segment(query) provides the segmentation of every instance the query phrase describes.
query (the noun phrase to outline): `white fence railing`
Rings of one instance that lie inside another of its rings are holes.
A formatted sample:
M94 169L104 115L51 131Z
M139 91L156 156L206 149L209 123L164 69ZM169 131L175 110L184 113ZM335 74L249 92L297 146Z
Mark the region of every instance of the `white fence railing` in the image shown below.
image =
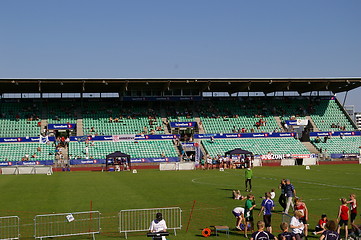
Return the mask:
M20 235L20 227L19 229L20 220L18 216L7 216L5 217L0 217L0 239L3 240L8 239L6 240L15 239L19 239Z
M44 238L57 237L67 236L86 235L92 235L95 240L95 234L99 234L101 229L100 226L100 211L88 211L86 212L65 213L53 214L39 215L35 216L34 221L34 230L35 234L34 237L40 239Z
M159 208L143 209L139 209L121 210L119 213L119 232L125 234L125 238L127 238L127 233L131 232L148 231L151 223L155 218L156 213L160 212L163 216L163 218L166 222L168 230L174 230L176 236L176 229L181 229L182 225L181 223L182 219L181 215L183 211L178 207L172 207L170 208Z

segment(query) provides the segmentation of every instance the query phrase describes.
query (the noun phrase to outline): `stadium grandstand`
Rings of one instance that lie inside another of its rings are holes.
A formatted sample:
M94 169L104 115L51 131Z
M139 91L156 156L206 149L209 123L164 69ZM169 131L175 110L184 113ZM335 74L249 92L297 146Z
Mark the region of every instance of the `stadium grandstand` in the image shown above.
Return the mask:
M265 160L279 160L279 156L299 158L307 158L311 155L319 160L352 159L359 156L361 143L361 135L352 119L345 110L342 103L336 98L335 93L348 91L361 86L361 78L315 78L289 79L283 78L235 79L110 79L0 79L0 166L43 164L59 167L70 166L75 167L88 165L100 167L106 163L108 154L119 151L131 156L132 165L140 167L145 164L157 166L161 162L193 161L202 163L206 157L216 160L224 156L227 151L238 148L244 149Z

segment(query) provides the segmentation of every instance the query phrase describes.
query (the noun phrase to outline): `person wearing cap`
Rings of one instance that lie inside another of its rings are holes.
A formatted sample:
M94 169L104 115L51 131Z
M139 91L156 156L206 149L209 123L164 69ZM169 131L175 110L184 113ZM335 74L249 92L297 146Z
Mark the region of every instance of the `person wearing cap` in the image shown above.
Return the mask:
M154 219L151 223L149 230L152 233L162 232L166 232L167 228L166 222L165 221L162 216L162 213L156 213L156 219ZM153 237L153 239L159 239L166 240L166 237L164 236L160 237L162 238L158 237Z

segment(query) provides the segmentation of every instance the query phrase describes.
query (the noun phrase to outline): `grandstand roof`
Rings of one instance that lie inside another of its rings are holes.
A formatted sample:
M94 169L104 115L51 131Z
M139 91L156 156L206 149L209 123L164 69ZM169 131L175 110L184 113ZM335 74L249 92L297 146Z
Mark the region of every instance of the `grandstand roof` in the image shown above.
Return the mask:
M331 91L335 93L347 91L354 89L361 86L361 77L354 77L348 78L343 77L339 78L0 78L0 93L35 93L39 92L52 93L109 92L141 91L148 90L166 91L173 89L191 89L201 92L227 92L231 93L240 92L259 92L270 93L278 91L295 91L301 93L313 91Z

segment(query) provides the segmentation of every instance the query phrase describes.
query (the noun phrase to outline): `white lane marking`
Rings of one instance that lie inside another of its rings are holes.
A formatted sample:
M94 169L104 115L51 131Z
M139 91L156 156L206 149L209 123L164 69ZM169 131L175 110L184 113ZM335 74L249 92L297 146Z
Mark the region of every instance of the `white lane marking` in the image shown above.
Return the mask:
M361 188L348 186L338 185L322 183L308 181L292 180L292 182L299 183L314 185L337 188L349 189L361 191ZM207 178L213 178L217 176L213 176L211 177L205 177L192 179L192 181L193 183L209 185L220 186L239 186L237 185L229 185L212 183L204 182L200 182L197 180ZM281 180L276 178L270 177L256 177L254 178L259 178L267 180L273 180L277 181ZM239 175L234 173L228 172L224 172L234 175Z

